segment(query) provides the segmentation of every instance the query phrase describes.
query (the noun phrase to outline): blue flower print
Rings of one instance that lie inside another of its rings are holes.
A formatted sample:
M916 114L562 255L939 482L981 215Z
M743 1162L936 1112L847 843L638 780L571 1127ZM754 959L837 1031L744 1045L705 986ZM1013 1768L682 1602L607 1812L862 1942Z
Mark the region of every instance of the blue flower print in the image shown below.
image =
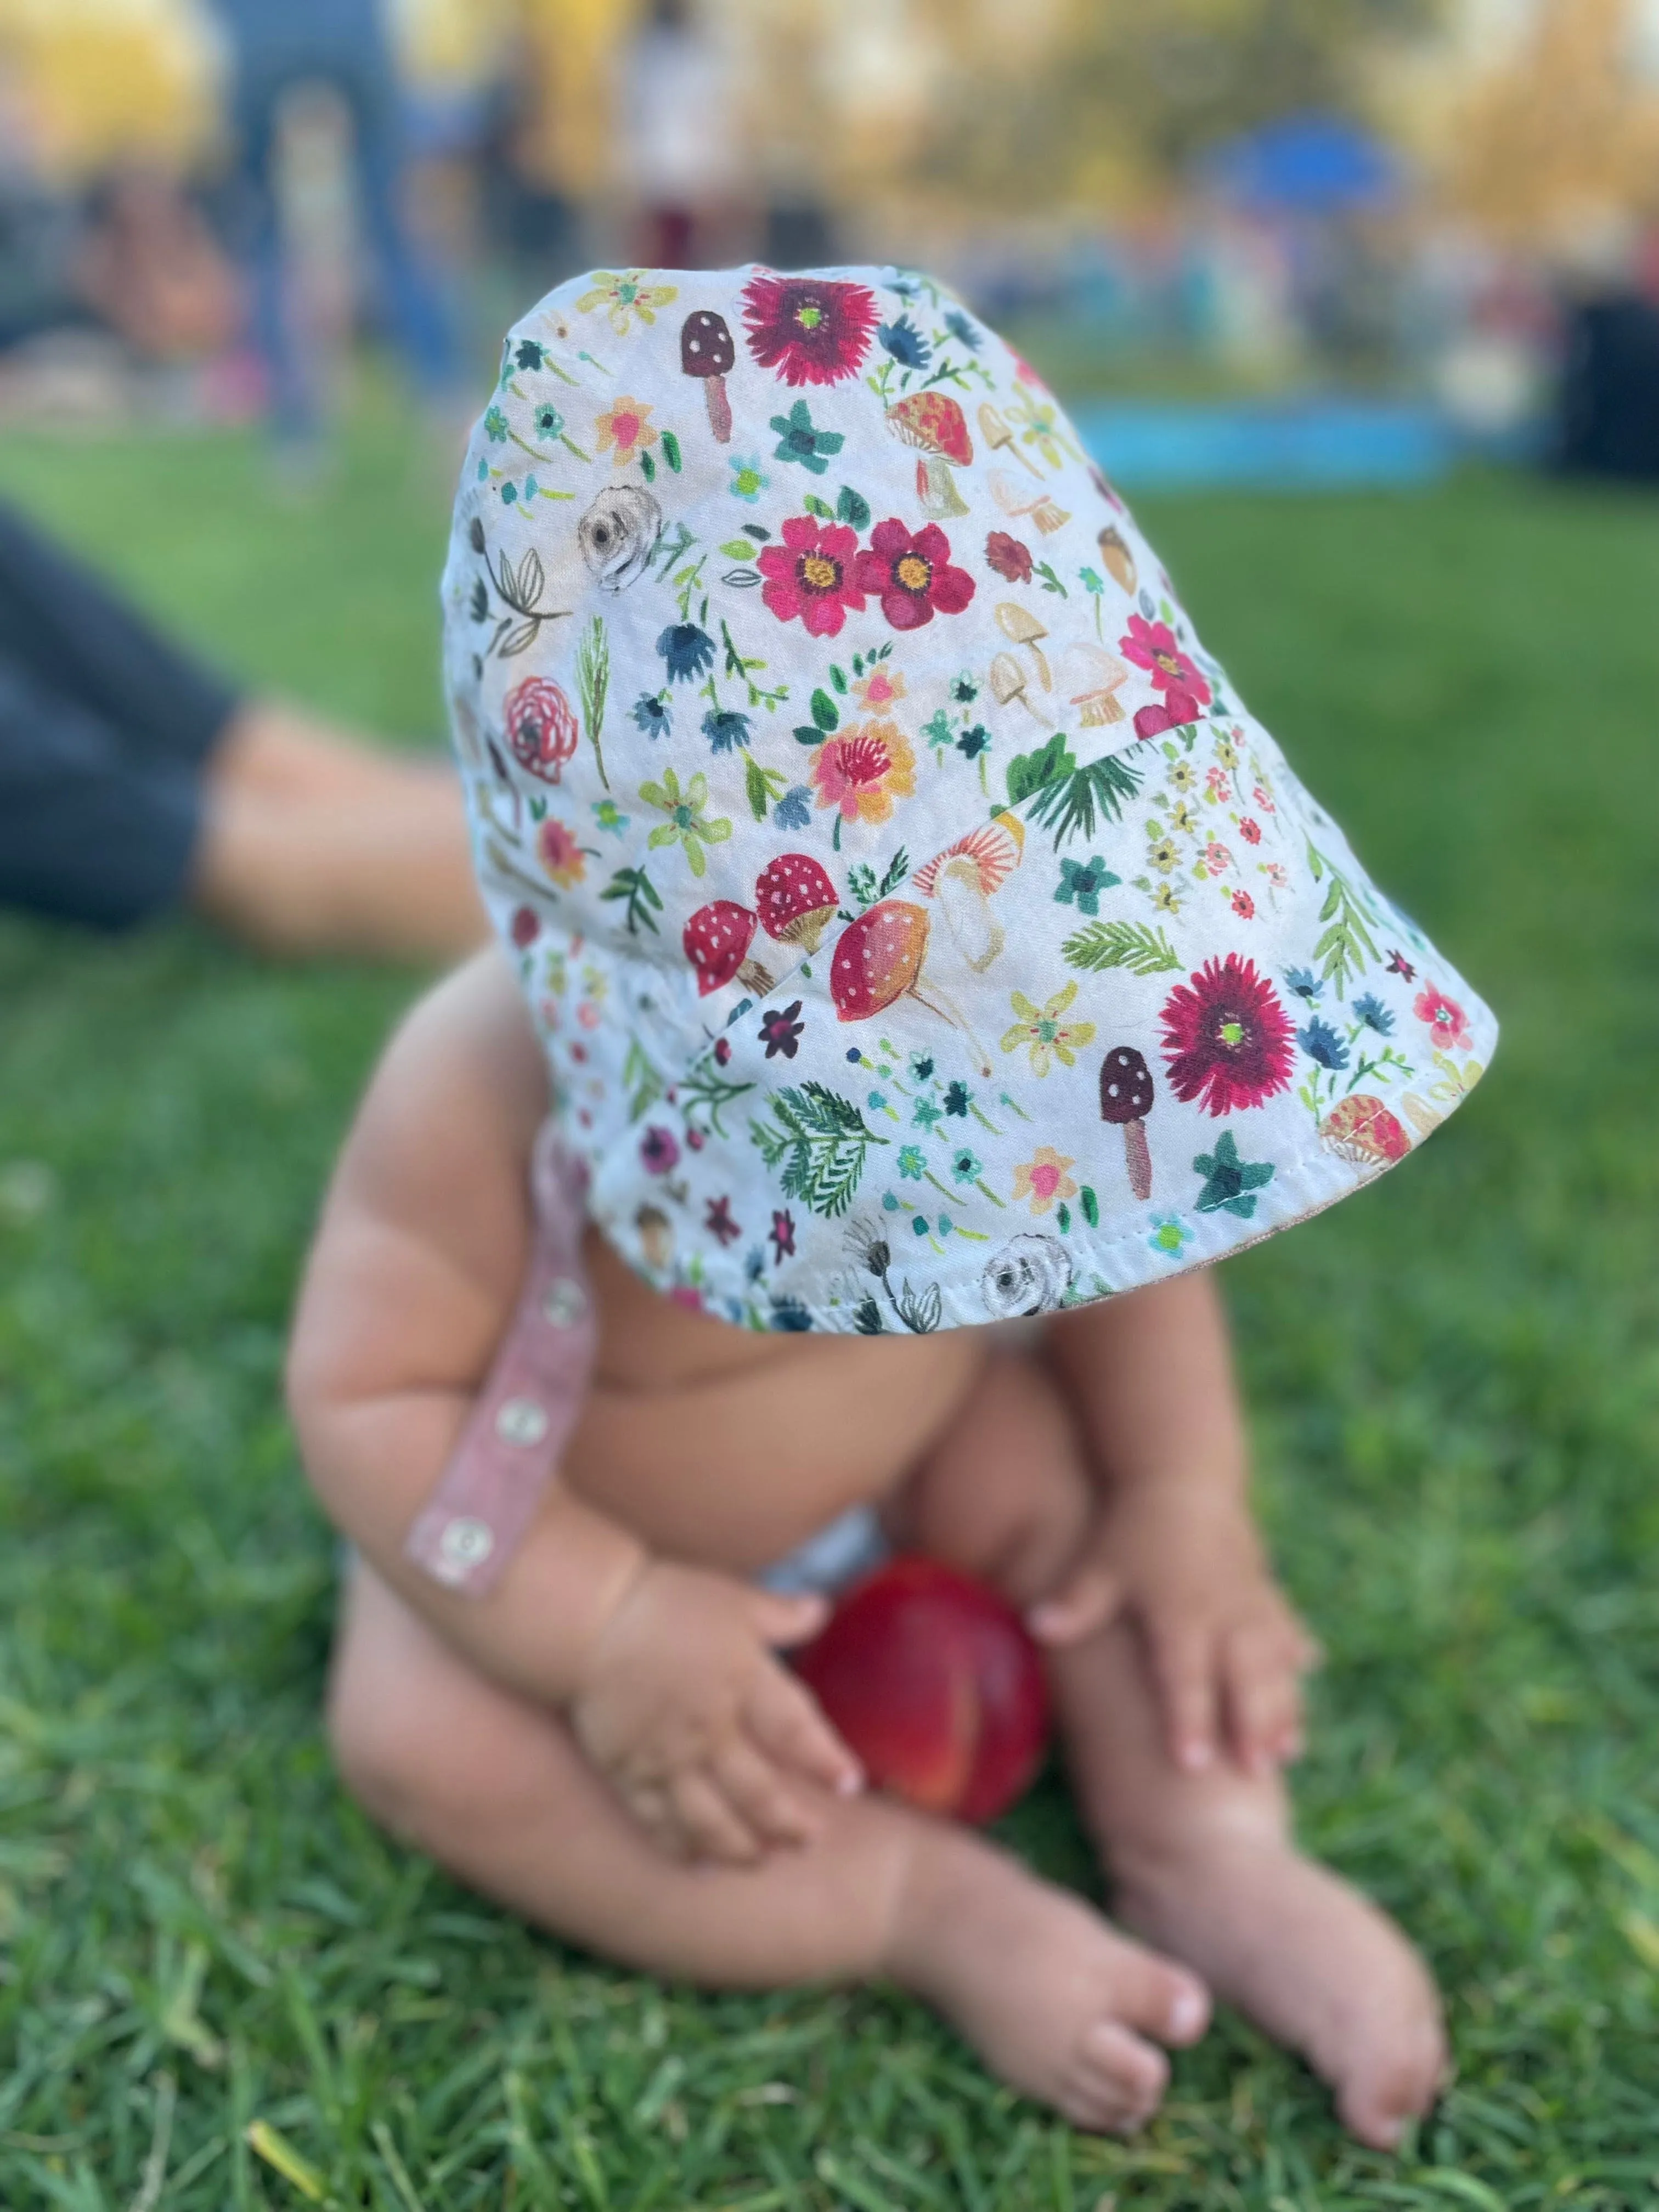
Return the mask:
M1103 859L1095 855L1085 865L1063 857L1060 861L1061 881L1054 896L1056 902L1075 905L1080 913L1090 917L1098 916L1100 892L1116 885L1122 880L1107 868Z
M943 1117L942 1110L929 1099L917 1099L913 1106L912 1124L930 1133Z
M672 708L667 700L656 694L641 694L631 710L631 718L637 727L653 739L671 733L672 722Z
M1353 1002L1353 1012L1365 1027L1381 1036L1387 1036L1394 1031L1395 1018L1393 1012L1374 995L1367 994Z
M707 672L713 664L715 647L708 634L695 623L684 623L665 628L658 637L656 649L664 659L671 681L692 681Z
M738 711L715 709L705 715L702 726L703 734L709 739L713 750L716 754L747 748L751 728L748 716Z
M956 748L965 758L972 760L988 748L991 741L989 733L983 725L976 724L965 731L956 741Z
M964 1118L968 1113L970 1102L969 1091L965 1084L957 1079L947 1086L945 1096L945 1109L947 1115Z
M961 309L951 309L944 317L945 327L952 337L971 352L977 352L982 341L982 334Z
M878 341L885 351L902 367L911 369L925 368L932 359L931 346L907 313L892 323L879 325L877 333Z
M544 348L538 342L527 339L520 341L514 358L517 368L522 371L540 370L544 365Z
M922 1180L926 1171L925 1156L920 1147L907 1145L901 1149L898 1157L898 1166L901 1176L908 1179Z
M951 1161L951 1176L957 1183L970 1184L975 1182L982 1172L982 1164L970 1150L963 1147L956 1150Z
M1346 1044L1332 1026L1319 1017L1314 1017L1297 1035L1298 1043L1304 1053L1320 1066L1332 1071L1340 1071L1348 1065L1349 1054Z
M550 404L544 404L537 409L534 417L535 428L539 436L545 440L553 440L561 436L564 428L564 419L557 408Z
M1307 969L1292 969L1285 971L1285 982L1290 990L1310 1005L1316 1004L1322 996L1323 983Z
M757 456L738 457L729 457L728 465L732 473L732 481L728 488L732 495L751 505L757 503L763 490L769 487L770 479Z
M935 1063L933 1055L913 1049L908 1057L908 1072L913 1080L919 1082L928 1082L934 1073Z
M776 459L800 465L814 475L827 474L828 459L840 452L845 441L842 433L817 430L812 424L805 399L796 400L787 416L777 416L770 418L770 426L781 440L774 453Z
M779 799L773 809L773 821L777 828L792 831L805 830L811 826L811 793L807 787L798 785L793 787Z
M1192 1241L1194 1233L1175 1213L1154 1215L1152 1232L1147 1240L1149 1248L1166 1259L1179 1259L1185 1245Z
M487 437L493 442L504 442L509 434L509 427L507 417L499 407L492 405L485 414L483 425Z

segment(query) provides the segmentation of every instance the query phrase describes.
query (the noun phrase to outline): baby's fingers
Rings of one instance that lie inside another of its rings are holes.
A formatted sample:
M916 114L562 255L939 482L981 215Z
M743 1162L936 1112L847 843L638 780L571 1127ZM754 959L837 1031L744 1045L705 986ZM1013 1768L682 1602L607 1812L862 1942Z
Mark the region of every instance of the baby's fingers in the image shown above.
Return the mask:
M1212 1642L1208 1632L1197 1627L1147 1625L1148 1654L1153 1679L1164 1713L1167 1741L1174 1763L1187 1771L1200 1771L1211 1765L1215 1755L1218 1698Z
M668 1786L675 1823L689 1856L749 1866L762 1857L763 1848L757 1834L713 1779L702 1770L688 1769L675 1776Z
M1235 1758L1248 1773L1261 1774L1294 1757L1300 1747L1302 1720L1299 1646L1279 1625L1261 1624L1233 1629L1224 1646L1223 1673L1229 1735Z
M773 1668L752 1692L744 1713L748 1729L756 1743L782 1766L842 1796L854 1794L864 1785L861 1768L805 1686L779 1668Z
M767 1846L800 1846L815 1839L821 1820L786 1785L775 1764L748 1741L737 1740L723 1745L712 1761L714 1780L736 1811Z
M1122 1598L1118 1580L1102 1561L1087 1558L1073 1569L1059 1587L1027 1609L1026 1624L1032 1636L1040 1642L1059 1646L1078 1643L1105 1625L1118 1610Z

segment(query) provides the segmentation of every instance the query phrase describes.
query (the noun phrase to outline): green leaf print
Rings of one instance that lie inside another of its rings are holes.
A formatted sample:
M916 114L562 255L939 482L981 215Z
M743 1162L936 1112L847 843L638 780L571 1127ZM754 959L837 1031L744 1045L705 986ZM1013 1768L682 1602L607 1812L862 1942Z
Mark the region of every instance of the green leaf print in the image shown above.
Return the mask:
M1063 957L1073 967L1092 973L1122 968L1141 977L1178 969L1182 964L1164 933L1152 926L1127 921L1103 920L1091 922L1066 939L1062 947Z
M604 619L595 615L582 635L576 661L576 677L585 732L593 749L602 784L610 790L600 743L609 683L610 655Z
M1349 982L1379 957L1377 947L1368 929L1366 915L1349 880L1310 842L1306 848L1310 868L1316 882L1329 877L1328 887L1318 918L1327 926L1314 947L1322 980L1332 982L1340 995L1346 995Z
M755 1088L752 1081L733 1082L721 1076L712 1059L705 1059L677 1085L677 1096L689 1126L703 1126L692 1122L693 1109L701 1108L708 1118L704 1132L725 1141L728 1134L720 1120L721 1109Z
M1051 828L1055 852L1075 835L1091 839L1098 823L1120 820L1124 801L1135 796L1141 784L1142 772L1130 768L1119 756L1112 756L1074 769L1067 775L1041 786L1030 809L1030 820Z
M786 1195L801 1200L811 1210L830 1218L846 1212L859 1187L870 1146L885 1146L889 1140L870 1130L857 1107L815 1080L786 1087L775 1093L770 1103L776 1124L751 1120L749 1133L769 1169L781 1167L781 1187Z
M1008 804L1017 805L1044 787L1072 774L1077 766L1062 733L1055 733L1040 751L1015 757L1007 766Z
M599 895L602 901L626 901L625 922L630 934L638 935L641 924L653 933L659 933L651 910L661 911L662 902L644 867L619 867Z
M810 708L814 722L819 729L826 734L834 732L838 726L839 714L835 702L824 690L819 688L814 690L811 696Z

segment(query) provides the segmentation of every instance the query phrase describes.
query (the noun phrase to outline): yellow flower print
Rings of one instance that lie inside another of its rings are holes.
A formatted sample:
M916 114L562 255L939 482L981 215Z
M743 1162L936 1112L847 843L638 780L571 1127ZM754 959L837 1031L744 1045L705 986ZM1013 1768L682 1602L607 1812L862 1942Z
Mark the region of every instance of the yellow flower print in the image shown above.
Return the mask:
M1224 738L1218 738L1214 747L1214 757L1219 764L1230 770L1237 769L1239 763L1239 755L1236 747L1230 740Z
M619 396L607 410L597 416L594 428L598 450L614 452L617 464L625 464L641 448L658 441L659 433L649 422L653 406L628 396Z
M654 323L656 309L669 304L678 295L677 286L647 286L642 281L644 270L634 268L622 274L599 270L595 286L577 299L578 312L589 313L604 303L611 326L619 336L627 336L635 313L647 327Z
M1012 1194L1015 1200L1029 1200L1032 1213L1039 1216L1048 1213L1058 1200L1062 1202L1078 1195L1079 1185L1066 1172L1075 1163L1073 1158L1060 1155L1051 1146L1038 1146L1030 1162L1015 1165Z
M1158 885L1153 895L1154 910L1176 915L1182 909L1181 896L1173 884L1166 882Z
M1171 827L1176 833L1195 836L1200 830L1197 818L1185 801L1179 801L1170 809L1170 818Z
M1148 864L1166 874L1176 867L1179 860L1178 849L1172 840L1167 836L1153 842L1148 848Z
M908 695L906 682L903 673L884 662L878 663L864 677L853 682L851 690L866 713L878 714Z
M1040 1079L1048 1074L1052 1057L1068 1068L1075 1064L1075 1051L1091 1042L1096 1032L1093 1023L1065 1023L1060 1019L1077 995L1079 986L1074 980L1053 996L1041 1010L1018 990L1011 994L1011 1004L1018 1019L1000 1040L1000 1049L1006 1054L1024 1046L1029 1049L1031 1072Z
M1189 762L1183 760L1172 764L1169 771L1168 779L1170 787L1178 792L1184 793L1196 788L1197 780L1195 773Z

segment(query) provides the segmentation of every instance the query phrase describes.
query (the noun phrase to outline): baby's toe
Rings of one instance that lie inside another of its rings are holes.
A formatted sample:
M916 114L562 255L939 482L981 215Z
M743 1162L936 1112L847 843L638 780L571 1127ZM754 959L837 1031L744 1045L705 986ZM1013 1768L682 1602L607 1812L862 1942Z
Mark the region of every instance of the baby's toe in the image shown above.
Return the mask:
M1184 2046L1198 2041L1208 2026L1211 2002L1203 1984L1185 1969L1176 1966L1136 1943L1125 1942L1114 1978L1112 2011L1128 2026L1168 2045Z
M1081 2039L1070 2074L1065 2101L1072 2124L1098 2132L1131 2133L1146 2124L1158 2107L1169 2081L1169 2066L1162 2053L1116 2021L1100 2021L1089 2028Z
M1407 2125L1427 2113L1444 2082L1448 2057L1437 2023L1425 2026L1412 2039L1411 2047L1359 2069L1339 2087L1336 2099L1339 2114L1346 2128L1361 2142L1382 2151L1396 2149Z

